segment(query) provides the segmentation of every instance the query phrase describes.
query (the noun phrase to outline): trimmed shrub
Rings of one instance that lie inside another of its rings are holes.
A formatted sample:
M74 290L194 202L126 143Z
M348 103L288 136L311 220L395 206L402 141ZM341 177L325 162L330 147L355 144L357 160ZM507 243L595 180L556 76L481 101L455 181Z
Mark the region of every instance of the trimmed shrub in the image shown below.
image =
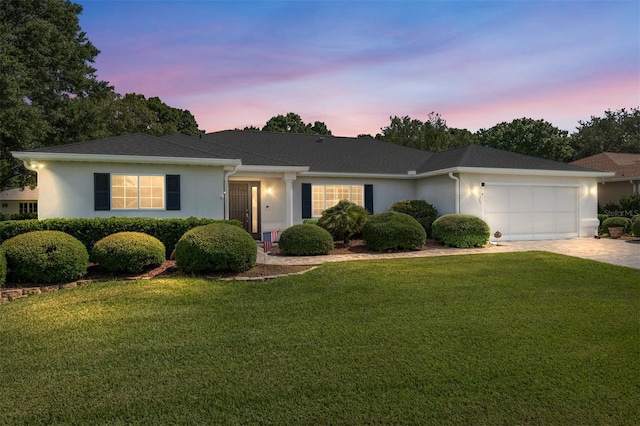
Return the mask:
M599 220L600 226L602 226L603 221L607 219L609 216L605 214L598 214L597 217Z
M23 233L40 230L53 230L65 232L75 237L83 243L90 253L95 243L105 237L120 232L141 232L159 239L166 247L165 257L168 258L179 240L185 232L196 227L214 223L226 223L242 227L242 222L235 220L227 220L205 219L191 217L184 219L129 218L91 218L57 219L10 221L0 223L0 242Z
M180 270L194 274L219 271L229 271L242 272L250 269L255 265L257 257L257 246L250 234L240 227L224 223L213 223L213 224L197 227L186 232L177 243L175 253L176 265Z
M328 254L333 248L333 237L328 231L317 225L303 223L289 227L282 232L278 244L279 249L282 254L299 256L312 255L321 255Z
M382 252L395 251L418 250L424 246L426 238L426 232L420 223L408 214L392 211L387 211L370 216L363 230L363 237L366 247L371 250Z
M310 224L317 225L318 223L318 219L304 219L303 222L305 224Z
M631 230L631 219L623 217L610 217L602 222L602 232L609 234L609 227L624 227L623 233L629 233Z
M428 238L432 238L432 225L438 215L437 209L432 205L421 199L422 200L405 200L394 203L389 207L389 210L398 212L408 214L417 220L422 225L426 232Z
M636 215L631 218L632 223L634 223L640 221L640 214Z
M458 214L449 214L439 217L433 224L433 235L435 239L443 241L446 246L462 248L479 247L483 247L489 242L490 234L490 229L487 223L481 219L472 215Z
M58 231L34 231L14 237L2 243L1 248L5 250L8 270L8 278L16 282L43 283L62 283L77 280L86 274L89 257L87 250L82 243L71 235Z
M0 249L0 287L3 287L5 283L7 271L7 265L6 256L3 249Z
M137 232L120 232L106 237L98 241L94 246L90 256L90 260L98 264L103 268L111 272L127 272L138 273L143 271L146 267L161 265L165 259L165 248L161 241L156 238L146 234Z
M340 200L337 204L323 211L322 215L317 224L329 232L332 236L334 240L342 241L347 245L352 236L361 232L367 220L369 213L363 207L351 202L347 200Z
M640 220L637 220L632 223L632 232L635 237L640 237Z

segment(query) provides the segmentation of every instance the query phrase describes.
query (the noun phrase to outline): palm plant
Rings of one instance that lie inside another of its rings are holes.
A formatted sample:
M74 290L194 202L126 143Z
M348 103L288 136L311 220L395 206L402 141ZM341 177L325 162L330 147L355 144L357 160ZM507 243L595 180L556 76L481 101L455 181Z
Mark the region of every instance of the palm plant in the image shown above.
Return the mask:
M321 218L318 221L318 225L327 230L333 236L334 240L342 240L344 244L349 244L351 236L362 231L367 220L368 214L367 210L360 206L347 200L340 200L337 204L323 211Z

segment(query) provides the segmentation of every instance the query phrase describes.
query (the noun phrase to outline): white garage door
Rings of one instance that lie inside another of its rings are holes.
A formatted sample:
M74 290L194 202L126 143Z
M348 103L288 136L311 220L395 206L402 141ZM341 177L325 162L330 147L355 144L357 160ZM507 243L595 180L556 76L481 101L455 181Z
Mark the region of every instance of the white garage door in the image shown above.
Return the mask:
M545 186L501 185L491 185L487 184L484 189L483 205L484 211L484 220L490 225L492 241L494 232L499 231L503 234L501 240L522 240L545 239L578 237L579 233L578 220L578 187Z

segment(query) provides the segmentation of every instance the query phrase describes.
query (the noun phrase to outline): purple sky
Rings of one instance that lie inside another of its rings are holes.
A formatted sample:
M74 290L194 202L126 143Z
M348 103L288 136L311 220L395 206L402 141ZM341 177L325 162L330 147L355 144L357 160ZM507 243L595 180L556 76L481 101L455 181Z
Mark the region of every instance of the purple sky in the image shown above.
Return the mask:
M640 106L640 1L518 1L138 1L74 0L85 7L79 23L91 41L101 52L96 61L99 79L110 81L118 93L141 93L148 97L158 96L170 106L192 111L200 127L208 132L254 125L260 127L271 117L289 112L299 113L305 122L324 121L334 135L349 136L365 133L377 134L393 115L425 120L432 110L441 114L449 126L476 130L521 117L543 119L572 133L580 120L603 115L605 110Z

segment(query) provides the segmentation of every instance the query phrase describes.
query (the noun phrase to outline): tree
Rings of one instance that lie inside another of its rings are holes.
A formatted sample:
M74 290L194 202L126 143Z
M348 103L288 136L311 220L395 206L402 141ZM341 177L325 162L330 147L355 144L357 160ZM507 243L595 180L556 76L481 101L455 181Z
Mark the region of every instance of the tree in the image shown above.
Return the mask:
M95 70L91 65L99 52L80 29L78 17L83 8L69 1L57 0L40 1L36 0L0 0L0 138L2 167L0 178L0 189L27 183L34 184L34 176L26 171L19 162L12 158L9 151L32 148L40 144L49 144L54 138L60 107L74 97L86 97L96 86L103 87L96 79Z
M275 116L268 120L262 130L263 131L277 132L294 133L310 134L331 135L332 133L327 127L325 123L318 121L312 124L305 124L299 115L292 112L286 114L286 116L280 115ZM245 130L253 130L256 128L252 126L250 127L246 127Z
M121 96L106 82L97 80L92 64L99 52L86 37L79 25L78 15L82 12L82 7L67 0L0 0L0 190L35 184L35 174L26 170L21 163L13 158L9 152L137 132L161 135L179 132L191 135L200 134L194 116L188 111L170 107L156 97L147 99L142 95L132 94Z
M603 118L592 116L588 122L579 121L577 132L571 135L570 142L575 152L574 159L578 159L604 152L631 153L640 153L640 108L634 108L627 110L623 108L615 111L607 110Z
M450 128L448 127L445 120L437 113L431 112L425 122L405 116L401 118L396 116L390 118L391 122L390 125L381 129L382 133L375 136L377 139L410 147L430 151L441 151L469 144L475 143L475 137L469 130Z
M489 129L481 129L477 133L479 144L489 147L549 159L559 161L568 161L573 157L574 151L569 143L568 132L560 129L543 120L536 120L529 118L520 118L509 123L503 122Z

